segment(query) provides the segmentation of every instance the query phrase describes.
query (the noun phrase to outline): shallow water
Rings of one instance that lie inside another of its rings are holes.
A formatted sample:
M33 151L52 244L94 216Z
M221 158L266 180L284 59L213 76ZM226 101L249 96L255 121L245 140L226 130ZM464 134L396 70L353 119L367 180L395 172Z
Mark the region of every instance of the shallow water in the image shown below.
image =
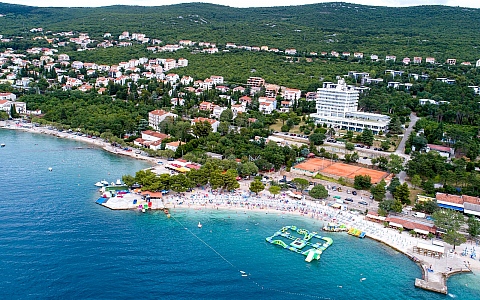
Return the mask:
M0 297L4 299L72 298L91 299L129 299L133 298L162 299L249 299L272 298L289 299L296 297L327 299L442 299L446 297L414 288L414 278L421 276L420 269L404 256L383 245L368 239L361 240L341 233L321 233L334 239L333 245L326 250L319 261L306 263L303 256L268 243L264 240L284 225L296 225L311 230L319 230L322 223L308 218L257 213L244 214L230 211L172 210L172 218L167 219L162 212L111 211L94 203L99 194L93 184L102 179L113 181L125 174L133 174L140 169L148 167L148 163L113 155L78 142L16 131L0 130L0 142L7 146L0 149L0 171L3 181L3 192L0 201L0 275ZM480 290L476 274L455 275L449 279L450 297L461 299L480 299ZM240 270L247 272L250 276L242 278ZM204 225L197 229L198 221Z

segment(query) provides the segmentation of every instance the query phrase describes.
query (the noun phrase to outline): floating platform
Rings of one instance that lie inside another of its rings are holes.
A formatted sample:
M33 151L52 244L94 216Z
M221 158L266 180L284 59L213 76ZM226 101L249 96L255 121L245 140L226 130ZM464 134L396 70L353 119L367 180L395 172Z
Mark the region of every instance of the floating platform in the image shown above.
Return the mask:
M350 235L355 236L360 238L364 238L366 234L366 233L358 229L352 228L350 228L347 233Z
M266 241L272 244L278 245L286 249L306 256L305 261L310 262L313 260L319 260L321 255L329 246L333 244L333 238L319 236L317 232L310 232L305 229L300 229L295 226L284 226L272 236L266 238Z

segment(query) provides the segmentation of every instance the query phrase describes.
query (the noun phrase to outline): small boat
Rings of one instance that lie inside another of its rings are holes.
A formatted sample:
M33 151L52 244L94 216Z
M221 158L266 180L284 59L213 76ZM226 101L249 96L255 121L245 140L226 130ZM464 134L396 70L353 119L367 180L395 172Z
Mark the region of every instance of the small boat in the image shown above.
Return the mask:
M100 181L100 184L101 182L104 186L108 186L109 185L108 181L104 180Z
M122 183L120 179L117 179L116 183L114 184L118 185L122 185Z
M53 170L51 166L50 168L49 166L48 171L52 171Z
M2 147L2 148L6 146L3 142L0 146Z
M240 271L242 277L246 277L249 276L245 273L247 272L242 271Z
M202 228L202 224L199 222L197 226L198 228Z
M104 185L100 182L96 182L94 185L97 187L103 187Z

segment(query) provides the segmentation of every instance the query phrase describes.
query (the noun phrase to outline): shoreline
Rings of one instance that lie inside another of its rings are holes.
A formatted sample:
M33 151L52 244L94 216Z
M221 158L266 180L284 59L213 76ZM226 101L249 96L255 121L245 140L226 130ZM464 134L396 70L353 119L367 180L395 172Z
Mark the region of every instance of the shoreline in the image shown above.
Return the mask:
M34 127L36 126L29 127L17 126L23 123L16 124L12 121L3 121L4 125L2 127L2 122L0 122L0 128L12 130L18 130L27 132L31 133L48 135L57 137L81 142L89 144L94 146L94 147L102 149L110 153L135 159L140 159L149 162L154 166L158 160L154 158L137 154L133 151L126 151L122 148L114 147L109 143L105 141L98 137L95 139L90 138L76 135L66 132L59 132L55 130L44 127Z
M478 273L480 269L480 262L466 257L461 257L456 253L449 251L440 259L418 255L418 258L413 252L413 247L416 242L425 242L426 240L411 236L407 233L403 234L393 229L385 228L380 224L366 220L364 216L346 211L342 211L308 200L297 200L291 199L284 195L276 198L272 197L268 192L263 192L263 196L251 197L243 201L238 192L231 203L225 203L225 197L231 194L222 194L214 195L205 191L196 190L192 193L183 193L192 197L167 196L162 199L165 207L170 209L203 210L214 210L251 212L258 212L270 214L300 216L319 221L327 222L334 221L359 229L366 232L366 236L403 254L416 263L422 271L422 279L417 278L414 286L445 294L448 277L461 273L470 272ZM87 143L111 153L131 158L145 160L155 165L158 159L140 155L133 152L113 147L108 143L98 138L94 139L48 129L44 127L26 127L18 126L12 122L6 121L2 128L13 130L21 130L26 132L49 135ZM417 281L427 282L426 279L435 285L443 285L445 290L417 285ZM458 249L465 247L474 247L463 243ZM428 271L433 266L437 271L432 273ZM238 191L245 192L246 186L241 187ZM452 248L452 246L445 244L445 250ZM201 198L200 193L204 196L203 203Z

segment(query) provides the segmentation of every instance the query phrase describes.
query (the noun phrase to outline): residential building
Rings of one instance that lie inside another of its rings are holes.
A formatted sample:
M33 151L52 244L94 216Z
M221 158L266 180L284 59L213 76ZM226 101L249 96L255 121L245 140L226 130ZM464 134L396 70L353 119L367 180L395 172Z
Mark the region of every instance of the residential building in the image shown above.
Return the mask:
M415 64L421 64L422 62L422 57L414 57L413 62Z
M438 145L432 144L427 144L426 149L425 147L425 152L428 152L433 151L438 153L443 157L449 158L453 156L454 156L454 148L449 147L445 146Z
M228 108L226 107L222 107L218 105L214 105L212 110L212 114L211 116L216 118L219 119L222 112L226 110Z
M194 126L196 123L201 122L207 122L211 124L213 133L214 132L217 132L220 122L216 120L207 118L199 117L197 118L196 118L191 121L191 125Z
M10 92L2 92L4 93L0 93L0 100L6 100L15 101L17 97L16 96L16 95Z
M385 60L386 62L389 61L395 62L396 60L396 56L389 55L385 57Z
M179 141L173 141L175 142L170 142L165 144L165 150L171 150L175 152L181 144L181 142Z
M285 54L290 55L295 55L297 54L297 50L293 48L288 48L284 50Z
M450 58L446 60L446 64L451 65L455 65L456 63L456 59Z
M282 95L285 100L296 100L300 99L301 95L301 91L297 89L285 88Z
M476 67L480 67L480 59L476 61Z
M261 87L265 85L265 80L263 78L257 77L250 77L247 81L247 86L250 87Z
M156 110L149 112L149 126L157 130L159 129L158 125L168 117L172 118L176 118L178 117L177 115L170 112L168 112L164 110Z
M212 111L213 109L214 104L209 102L204 101L199 104L199 110L205 110Z
M279 85L271 84L265 84L265 96L268 97L275 98L277 95L280 89L280 87Z

